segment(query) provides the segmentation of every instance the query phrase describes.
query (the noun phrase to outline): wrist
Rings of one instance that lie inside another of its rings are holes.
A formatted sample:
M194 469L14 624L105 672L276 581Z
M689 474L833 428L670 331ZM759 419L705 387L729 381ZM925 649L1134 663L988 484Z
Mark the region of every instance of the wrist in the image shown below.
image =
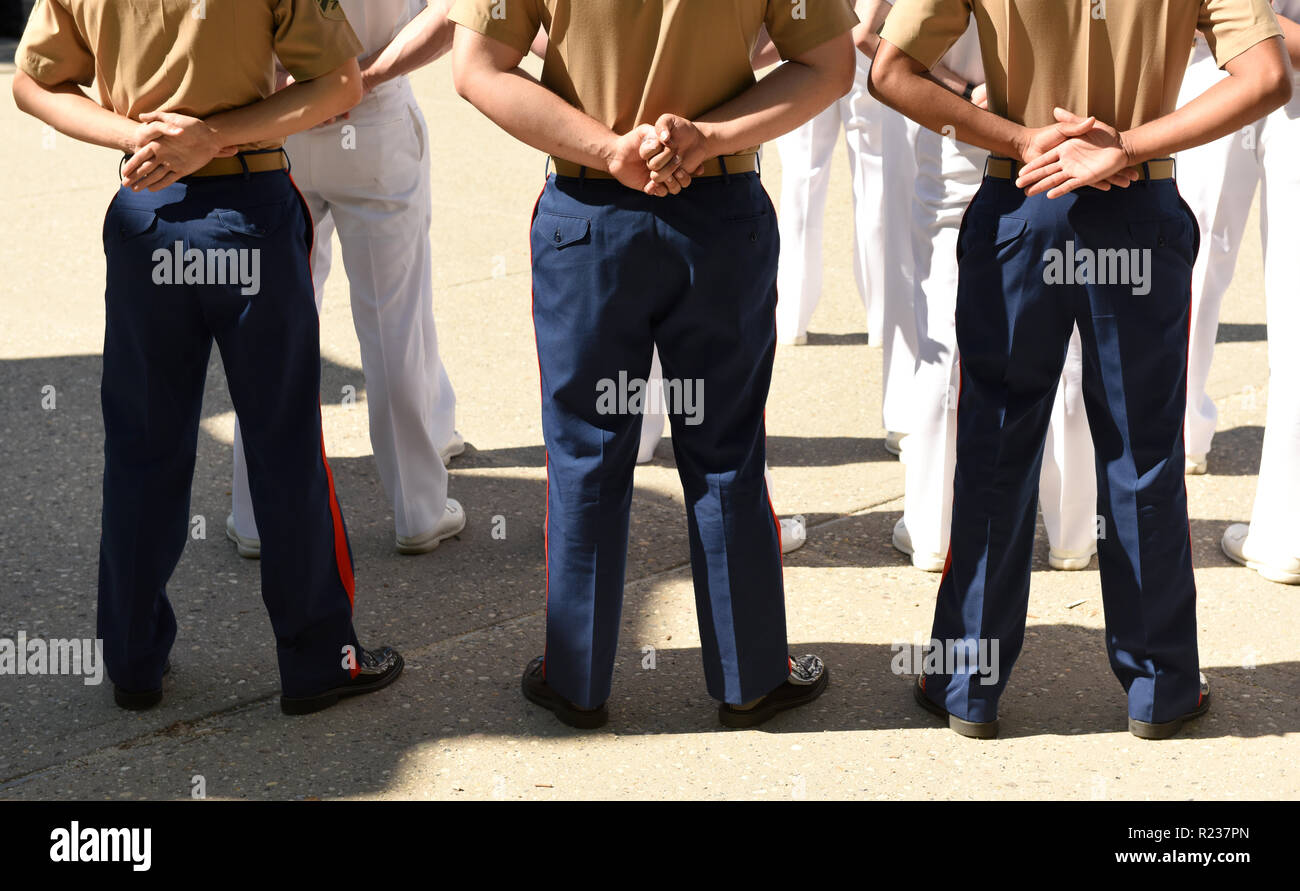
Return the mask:
M140 147L138 138L140 125L127 121L122 126L122 130L117 134L116 145L125 155L133 155Z
M201 124L205 150L210 152L213 158L228 145L232 144L223 135L220 129L208 121L203 121Z
M1009 157L1013 157L1023 162L1027 162L1031 160L1027 155L1032 138L1032 131L1028 128L1022 125L1018 125L1011 142L1011 150L1008 154Z
M361 85L363 96L367 94L392 78L387 73L378 69L377 67L371 66L362 70L361 75Z
M702 138L702 148L704 152L705 160L731 153L724 144L724 139L718 124L696 121L695 125Z
M1131 131L1118 132L1117 138L1126 160L1126 166L1130 167L1138 165L1149 159L1141 156L1140 149L1136 146Z
M600 161L599 168L613 174L615 163L619 155L620 136L611 132L596 145L592 155Z

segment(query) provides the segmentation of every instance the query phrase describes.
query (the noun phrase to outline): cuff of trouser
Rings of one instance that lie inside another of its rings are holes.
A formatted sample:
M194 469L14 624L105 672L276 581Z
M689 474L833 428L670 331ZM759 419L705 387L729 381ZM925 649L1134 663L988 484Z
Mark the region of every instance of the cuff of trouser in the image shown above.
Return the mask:
M934 702L942 706L952 715L964 721L975 723L986 723L998 720L998 705L1000 694L1000 684L982 685L978 675L961 677L965 684L964 695L955 698L948 696L953 680L953 675L925 674L925 694Z
M314 696L348 682L353 674L348 664L355 665L360 656L358 643L351 619L351 610L346 608L291 640L277 638L277 654L283 696L294 698Z
M778 662L774 662L772 668L760 672L754 672L752 677L745 677L737 690L728 691L724 680L707 677L706 681L709 694L712 698L733 706L743 705L761 698L773 692L780 687L789 679L790 673L789 653Z

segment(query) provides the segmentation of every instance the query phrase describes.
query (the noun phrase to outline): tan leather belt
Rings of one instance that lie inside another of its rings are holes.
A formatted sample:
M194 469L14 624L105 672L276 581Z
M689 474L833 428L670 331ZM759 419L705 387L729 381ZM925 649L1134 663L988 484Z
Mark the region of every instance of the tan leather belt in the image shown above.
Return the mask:
M1174 179L1176 170L1174 158L1164 158L1146 162L1137 166L1139 180L1163 180ZM1021 163L1006 158L990 157L986 163L985 176L1006 180L1016 180Z
M752 152L711 159L704 163L698 176L704 177L753 172L758 169L757 154ZM557 175L576 178L582 176L593 179L613 179L612 174L599 169L587 167L552 156L551 163Z
M217 158L188 176L195 177L211 177L275 171L288 169L287 155L282 149L268 154L244 154L227 158Z

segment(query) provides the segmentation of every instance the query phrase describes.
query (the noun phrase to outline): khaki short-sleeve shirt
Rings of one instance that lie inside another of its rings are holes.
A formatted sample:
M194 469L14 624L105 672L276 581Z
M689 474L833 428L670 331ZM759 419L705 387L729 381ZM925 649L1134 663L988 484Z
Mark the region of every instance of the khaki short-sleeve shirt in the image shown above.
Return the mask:
M1058 105L1080 115L1091 115L1120 129L1128 129L1173 112L1197 30L1204 35L1220 67L1261 41L1281 34L1268 0L896 0L882 32L883 38L929 69L965 31L971 15L975 16L987 80L990 110L1031 128L1054 123L1053 110Z
M69 82L97 86L100 102L105 108L134 119L149 111L170 111L202 118L263 99L273 93L275 57L300 82L326 74L358 55L362 49L337 0L123 0L38 0L15 57L19 69L48 86ZM277 140L243 148L277 147Z
M457 0L450 15L458 24L526 53L539 29L544 26L550 39L541 82L574 106L622 134L643 123L654 123L664 112L694 118L740 94L755 83L750 57L764 24L783 59L797 56L851 30L858 21L850 0Z

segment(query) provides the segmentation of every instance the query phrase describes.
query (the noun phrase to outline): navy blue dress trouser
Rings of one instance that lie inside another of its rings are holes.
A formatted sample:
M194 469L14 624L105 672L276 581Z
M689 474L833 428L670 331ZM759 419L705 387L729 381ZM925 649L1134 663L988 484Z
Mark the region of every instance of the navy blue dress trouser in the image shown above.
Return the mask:
M678 196L651 198L611 181L552 176L539 199L532 223L533 311L539 359L548 476L546 681L556 692L581 707L596 707L609 697L620 624L634 472L642 414L599 397L614 383L647 379L656 343L668 386L692 386L703 401L690 412L669 406L673 445L686 503L692 569L707 689L714 698L738 705L766 694L787 680L788 668L779 529L766 489L764 412L775 351L775 279L779 244L773 207L756 173L698 179Z
M950 664L926 678L926 694L966 721L991 721L1024 639L1041 460L1047 428L1072 329L1077 322L1084 347L1084 396L1097 456L1099 561L1110 663L1127 694L1130 717L1149 722L1166 722L1196 707L1199 691L1194 582L1185 487L1183 437L1191 278L1199 237L1195 220L1171 180L1145 181L1105 192L1088 188L1057 199L1027 197L1010 182L988 177L966 213L958 243L960 274L956 318L961 370L951 552L937 600L932 637L939 642L964 641L967 653L983 642L998 641L998 682L987 683L971 660L957 670Z
M178 627L165 588L190 535L190 493L207 367L213 340L219 348L247 449L251 490L260 528L262 594L274 628L283 695L305 697L339 685L353 673L344 648L357 645L352 623L353 578L350 548L323 449L319 400L319 329L309 265L313 225L287 172L267 172L244 177L191 178L154 193L120 190L106 214L103 237L107 263L106 318L102 388L105 442L98 623L110 679L133 692L157 689Z

